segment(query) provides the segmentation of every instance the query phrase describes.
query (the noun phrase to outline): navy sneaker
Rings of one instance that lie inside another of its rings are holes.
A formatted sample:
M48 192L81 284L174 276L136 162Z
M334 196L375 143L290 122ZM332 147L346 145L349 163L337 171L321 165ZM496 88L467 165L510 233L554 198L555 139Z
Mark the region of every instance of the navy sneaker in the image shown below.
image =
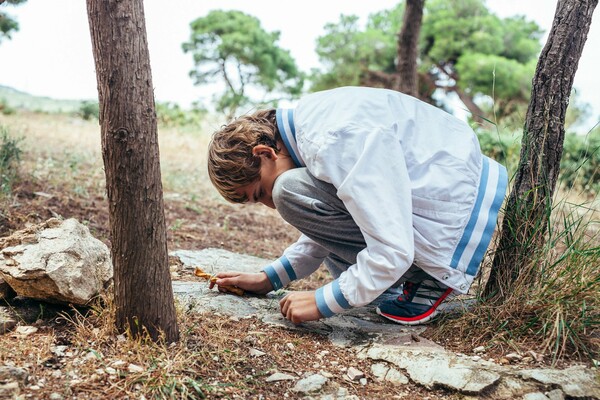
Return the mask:
M433 318L438 312L439 305L452 293L452 289L435 280L428 279L418 283L406 281L403 286L403 293L395 299L382 302L377 308L377 313L382 316L396 323L407 325L415 325L425 323Z

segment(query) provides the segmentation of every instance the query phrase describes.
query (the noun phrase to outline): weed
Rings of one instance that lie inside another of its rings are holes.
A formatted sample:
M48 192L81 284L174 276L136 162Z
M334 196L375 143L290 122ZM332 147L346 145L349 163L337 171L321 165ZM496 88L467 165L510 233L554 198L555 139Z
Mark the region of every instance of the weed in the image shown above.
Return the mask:
M438 321L433 337L441 339L453 331L473 346L484 345L494 347L499 350L506 348L523 353L531 349L548 356L553 364L566 359L595 359L600 353L600 348L596 339L600 325L600 243L599 222L595 210L585 204L577 204L561 201L552 209L551 220L544 246L533 254L528 265L522 267L518 278L511 284L511 292L505 296L505 301L500 305L490 305L483 299L467 312L462 312L458 319L450 315Z
M18 174L18 167L21 160L22 151L20 147L21 138L13 138L9 135L8 131L4 126L0 126L0 191L5 195L10 193L15 180Z

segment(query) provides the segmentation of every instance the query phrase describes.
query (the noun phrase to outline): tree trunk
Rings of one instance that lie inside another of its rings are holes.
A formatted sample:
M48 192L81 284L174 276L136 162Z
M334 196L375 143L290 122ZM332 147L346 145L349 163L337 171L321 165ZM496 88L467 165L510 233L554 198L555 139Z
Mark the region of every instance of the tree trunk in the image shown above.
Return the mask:
M417 65L419 36L422 23L423 9L425 0L406 0L405 10L404 14L402 27L398 37L398 61L397 70L399 74L399 82L398 91L411 95L418 98L418 82Z
M169 270L159 154L156 116L143 6L143 0L86 0L96 69L100 108L100 118L103 156L109 205L112 254L114 273L117 328L121 331L130 330L135 336L146 332L155 340L161 337L170 342L178 340L178 330Z
M556 184L563 148L565 116L571 92L574 77L598 0L559 0L549 38L540 56L533 80L532 93L524 128L520 160L513 187L507 203L500 240L493 262L491 273L483 295L499 302L503 301L510 292L511 283L521 276L531 262L531 255L543 245L552 206L552 198Z

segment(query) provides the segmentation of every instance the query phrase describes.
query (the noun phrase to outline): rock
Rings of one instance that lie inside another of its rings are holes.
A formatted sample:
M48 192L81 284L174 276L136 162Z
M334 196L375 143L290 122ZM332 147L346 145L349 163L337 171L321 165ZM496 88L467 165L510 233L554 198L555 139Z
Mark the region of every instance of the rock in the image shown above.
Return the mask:
M457 357L449 353L437 351L420 351L408 350L400 351L396 348L381 346L376 344L366 351L366 357L371 359L388 361L405 370L411 379L417 383L429 388L440 386L466 394L477 394L497 384L501 378L500 373L477 367L472 361Z
M366 386L367 384L367 378L361 378L359 381L361 385Z
M146 370L142 367L135 364L129 364L128 367L128 371L131 373L140 373L145 371Z
M534 392L532 393L528 393L523 396L523 400L548 400L548 397L543 394L544 393L538 392Z
M485 352L486 349L485 346L479 346L473 349L474 354L475 353L481 353Z
M54 392L50 394L49 399L52 400L62 400L63 398L63 396L61 394Z
M306 394L320 390L323 386L329 379L319 374L315 374L307 377L298 381L292 389L292 391L299 393L304 393Z
M409 383L409 379L403 374L401 372L394 368L390 368L385 377L385 381L398 385L405 385Z
M527 379L532 379L541 383L562 389L566 397L580 398L585 397L596 398L600 398L600 383L597 379L597 372L593 371L582 366L575 366L563 370L545 369L539 369L523 370L519 372L519 375Z
M383 381L385 378L390 368L386 365L382 363L376 363L371 366L371 372L375 378L379 381Z
M349 367L347 371L347 375L350 379L352 381L357 381L365 377L364 373L361 371L353 367Z
M504 356L504 358L511 362L513 362L520 361L522 358L523 357L516 353L509 353Z
M546 393L546 397L547 396L549 400L564 400L565 398L564 394L560 389L556 389Z
M253 348L252 347L249 351L250 356L253 357L260 357L266 355L266 353L257 349Z
M386 365L382 363L376 363L371 366L371 373L375 376L377 381L384 381L392 383L392 384L401 385L407 384L409 381L407 377L395 368L391 368Z
M11 382L4 383L0 383L0 399L16 399L17 397L20 393L20 388L18 383L14 381L9 381Z
M14 367L8 366L0 366L0 383L5 383L13 381L18 383L22 387L24 387L29 375L25 369L21 368Z
M91 236L89 229L74 219L65 220L51 219L43 223L20 231L0 240L1 255L0 260L0 274L18 295L50 302L84 305L100 293L111 282L113 270L108 247L100 241Z
M11 331L16 326L17 322L15 318L11 315L7 308L3 307L0 307L0 335L4 334L7 332Z
M288 380L294 380L297 378L293 376L288 374L277 372L273 374L266 378L266 382L274 382Z
M15 336L24 337L26 337L38 331L38 328L33 326L20 326L15 329Z

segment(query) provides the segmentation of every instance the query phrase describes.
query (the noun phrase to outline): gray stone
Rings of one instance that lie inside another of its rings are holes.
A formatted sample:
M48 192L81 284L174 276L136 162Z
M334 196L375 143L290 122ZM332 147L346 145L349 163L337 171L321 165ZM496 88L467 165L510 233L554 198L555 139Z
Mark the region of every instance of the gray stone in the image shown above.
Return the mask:
M549 400L564 400L565 398L564 394L560 389L556 389L546 393L546 397L547 396Z
M385 364L381 363L376 363L371 366L371 372L375 378L379 381L383 381L385 378L390 368Z
M0 383L18 382L17 383L19 386L24 387L26 382L29 375L27 371L22 368L13 367L9 366L0 366Z
M574 366L564 370L546 369L538 369L524 370L520 372L521 376L527 379L532 379L548 385L559 386L567 397L591 397L600 398L600 384L597 378L597 372L593 371L582 366Z
M294 380L297 378L291 375L279 372L276 372L266 378L266 382L275 382L289 380Z
M292 391L299 393L303 393L307 394L313 392L319 391L328 380L327 378L319 374L314 374L302 379L298 381L292 389Z
M266 355L266 353L257 349L253 348L252 347L249 351L249 355L252 357L260 357Z
M383 360L393 363L402 369L406 370L412 380L428 388L432 388L436 386L441 386L467 394L476 394L496 384L500 379L500 374L477 366L475 363L455 357L449 353L438 351L428 351L406 350L402 351L398 349L375 345L367 350L366 357L378 360Z
M528 393L523 396L523 400L549 400L547 396L540 392L531 392L533 393Z
M230 252L223 249L210 248L198 251L188 250L180 250L170 253L170 255L178 258L184 264L184 268L193 269L198 266L208 273L215 273L223 271L229 271L233 270L241 272L258 272L271 261L262 258Z
M0 274L18 295L50 302L84 305L100 293L111 281L113 272L109 249L105 244L91 236L89 229L74 219L64 220L52 219L41 224L19 231L8 237L1 240Z
M0 382L0 399L16 399L17 397L20 393L20 388L19 384L15 381L9 381L11 382L3 383Z
M349 367L347 371L347 376L349 377L351 381L354 381L359 380L365 376L363 372L359 370L354 367Z
M398 385L404 385L409 383L409 379L403 374L401 372L394 368L390 368L386 375L385 376L385 381Z

